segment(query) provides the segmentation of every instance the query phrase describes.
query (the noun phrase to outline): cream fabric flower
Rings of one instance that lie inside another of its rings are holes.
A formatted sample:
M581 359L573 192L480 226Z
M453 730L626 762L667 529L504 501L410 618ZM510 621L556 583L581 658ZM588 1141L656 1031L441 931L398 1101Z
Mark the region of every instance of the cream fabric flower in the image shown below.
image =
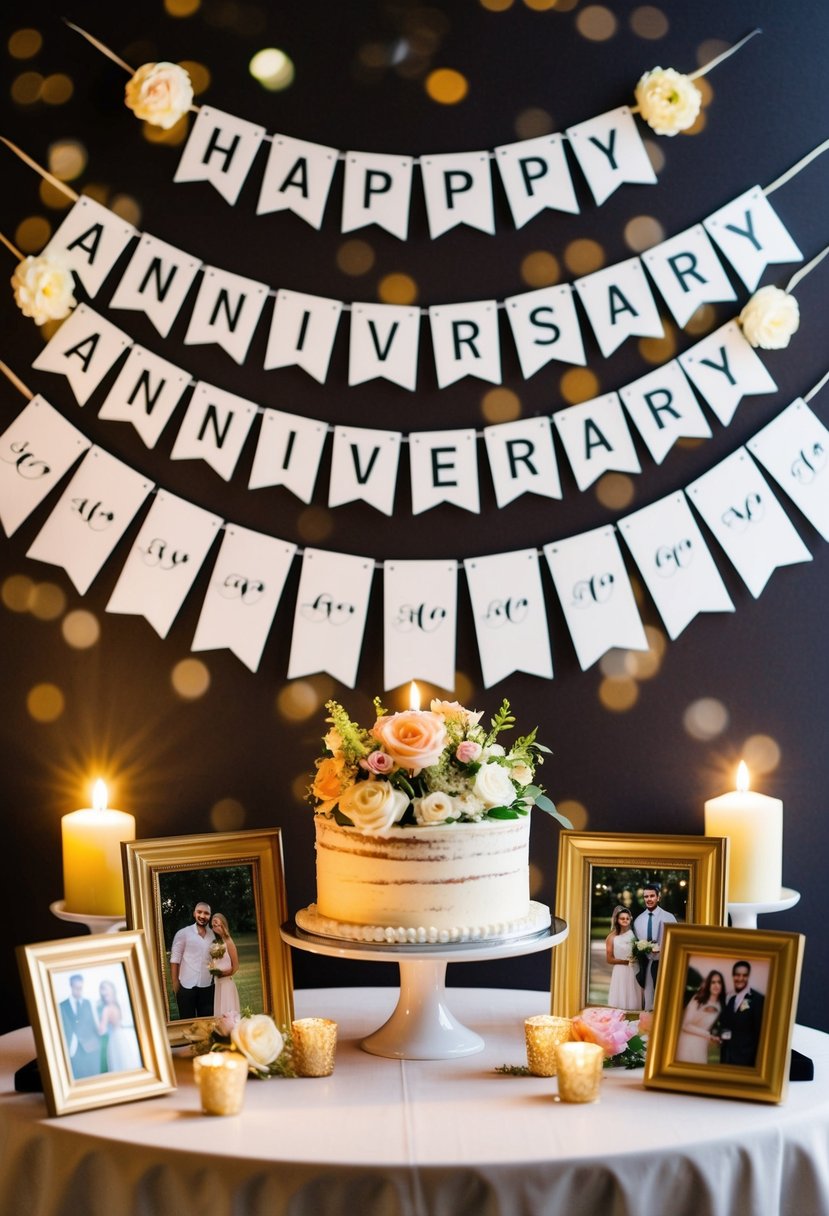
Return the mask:
M73 276L68 264L58 257L47 255L28 256L19 263L11 279L15 300L21 311L41 326L48 321L64 319L76 305Z
M739 315L739 319L744 335L752 346L767 349L781 349L787 347L791 337L799 327L799 308L796 298L776 286L770 285L761 288L749 299Z
M672 136L691 127L696 119L701 106L701 93L689 77L669 68L657 67L641 76L635 90L635 97L642 117L657 135Z
M143 121L166 130L171 128L189 109L193 101L193 91L189 74L179 65L167 62L147 63L138 69L127 84L125 91L125 104Z

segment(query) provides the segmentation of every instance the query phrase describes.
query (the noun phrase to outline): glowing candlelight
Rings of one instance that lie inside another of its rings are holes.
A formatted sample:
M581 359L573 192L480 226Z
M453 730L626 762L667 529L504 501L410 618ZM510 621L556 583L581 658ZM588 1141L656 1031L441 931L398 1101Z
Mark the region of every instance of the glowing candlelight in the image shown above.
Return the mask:
M705 834L712 836L725 836L729 838L728 901L738 903L761 903L780 899L782 880L782 801L750 790L750 774L745 762L741 760L736 774L736 789L705 802Z
M125 912L121 842L135 839L135 818L124 812L107 808L107 785L99 778L94 785L92 807L80 809L62 816L62 838L65 908L70 912L109 916L123 916Z
M421 707L421 700L419 688L416 682L412 681L410 685L410 699L409 708L413 711L419 711Z

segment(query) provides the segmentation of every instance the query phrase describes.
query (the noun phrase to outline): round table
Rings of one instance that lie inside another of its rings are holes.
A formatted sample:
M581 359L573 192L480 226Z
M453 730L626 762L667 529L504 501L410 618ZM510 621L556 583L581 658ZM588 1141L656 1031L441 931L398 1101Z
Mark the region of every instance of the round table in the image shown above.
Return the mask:
M33 1054L29 1029L0 1037L0 1216L315 1216L702 1216L765 1216L784 1211L812 1216L829 1211L829 1035L798 1026L793 1044L815 1061L815 1081L791 1083L785 1104L778 1106L643 1090L640 1071L607 1071L598 1105L569 1106L554 1101L555 1080L497 1075L496 1065L524 1063L523 1018L550 1008L547 992L451 988L452 1007L486 1039L482 1054L447 1061L395 1060L366 1055L358 1043L398 1001L394 988L302 989L296 993L297 1014L336 1018L340 1034L335 1073L329 1078L249 1082L242 1115L214 1119L201 1115L190 1060L176 1052L177 1092L164 1097L49 1120L41 1095L12 1093L13 1072Z

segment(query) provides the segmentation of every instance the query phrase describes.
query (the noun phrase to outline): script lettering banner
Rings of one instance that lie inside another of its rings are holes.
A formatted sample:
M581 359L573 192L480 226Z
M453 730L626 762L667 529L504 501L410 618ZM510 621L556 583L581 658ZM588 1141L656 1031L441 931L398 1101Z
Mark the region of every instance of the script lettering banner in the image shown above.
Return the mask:
M608 358L629 336L650 337L663 337L663 327L641 260L635 257L576 280L573 285L586 311L603 356Z
M248 485L252 489L283 485L305 503L311 502L328 428L326 423L280 411L265 409L262 417L258 442Z
M546 208L577 214L579 207L564 148L564 140L562 134L551 134L495 148L495 158L516 228L520 228Z
M579 489L583 491L591 485L605 472L612 471L639 473L641 468L617 393L608 394L557 412L552 417L566 451Z
M722 424L728 427L738 406L745 396L773 392L777 386L762 362L744 336L737 322L732 319L679 357L681 367Z
M254 673L258 670L262 655L296 550L294 544L232 524L227 524L191 647L194 652L227 648Z
M122 367L98 414L102 419L131 422L147 447L153 448L171 417L184 392L191 382L189 373L168 362L141 346L133 345Z
M35 395L0 437L0 521L7 536L11 536L47 496L69 469L90 446L90 442L41 396Z
M231 478L257 411L256 406L248 400L200 381L196 385L170 456L170 460L202 459L227 482Z
M63 323L33 362L33 368L58 373L66 377L79 405L83 406L118 359L131 344L129 336L84 304L80 304Z
M552 360L581 365L586 363L581 329L576 311L573 288L568 284L540 289L505 299L505 311L511 327L524 378L529 378Z
M457 562L452 560L424 561L386 560L383 569L384 635L384 691L414 679L420 679L447 689L455 688L457 593Z
M356 385L380 377L413 391L416 386L420 328L420 309L400 306L354 303L351 311L349 341L349 385Z
M712 432L693 391L678 362L673 360L619 390L623 402L655 462L660 465L677 440L685 437L710 438Z
M697 225L643 253L642 260L672 313L678 326L683 326L703 303L736 300L736 294L702 225Z
M480 506L475 429L442 431L412 433L409 437L409 451L412 504L412 514L417 515L443 502L448 502L468 511L479 513Z
M740 449L685 488L686 492L754 597L758 597L777 568L812 560L811 555L761 473L745 449Z
M544 551L582 671L586 670L613 647L647 651L648 645L614 527L604 527L544 546Z
M495 225L491 175L488 151L426 155L420 159L420 167L431 239L435 239L461 223L494 235Z
M562 494L549 417L523 419L484 428L484 436L498 507L502 508L525 493L534 493L547 498L561 499Z
M240 365L244 363L252 338L268 295L268 288L266 284L208 266L204 270L187 332L184 338L184 345L218 344Z
M393 512L394 499L401 438L401 433L353 427L335 427L328 503L330 508L361 499L390 517Z
M679 491L619 520L619 529L646 583L671 639L677 638L700 612L735 611L732 602L683 493Z
M326 672L351 689L355 686L374 568L374 559L305 548L295 611L291 650L287 676L289 680L320 672Z
M141 237L111 300L111 307L143 312L162 336L168 335L202 264L198 259L146 233Z
M266 214L284 210L292 211L316 229L321 229L323 215L337 163L338 153L336 149L279 134L273 136L258 202L256 214Z
M802 254L760 187L756 185L703 221L705 227L750 291L756 288L766 267L770 264L802 261Z
M522 671L547 679L554 677L547 621L537 553L534 548L523 551L466 559L464 564L470 595L485 687L489 688L514 672Z
M135 540L106 608L109 613L143 616L162 638L166 637L222 525L221 518L166 491L159 490Z
M86 195L82 195L73 206L44 249L43 255L60 255L68 263L88 294L94 297L126 247L132 239L138 235L137 230L106 207Z
M407 238L414 159L409 156L354 152L346 152L341 229L343 234L374 223L402 240Z
M428 309L438 385L441 389L469 375L497 384L501 383L501 369L497 307L495 300L449 305L432 306Z
M343 305L340 301L280 289L277 293L264 365L266 370L298 365L321 384L326 380L330 359Z
M829 542L829 432L803 399L798 398L776 418L749 440L747 446L822 537Z
M228 203L235 204L260 145L266 133L264 128L207 105L201 105L174 177L175 182L209 181Z
M654 184L657 178L629 107L623 106L566 129L571 146L598 205L602 204L623 183Z

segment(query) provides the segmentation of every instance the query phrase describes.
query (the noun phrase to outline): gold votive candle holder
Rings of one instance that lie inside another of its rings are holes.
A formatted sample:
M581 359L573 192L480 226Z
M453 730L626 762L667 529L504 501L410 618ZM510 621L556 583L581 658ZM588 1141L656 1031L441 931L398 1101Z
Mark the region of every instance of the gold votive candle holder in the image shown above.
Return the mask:
M534 1076L551 1077L556 1075L557 1060L556 1053L559 1045L570 1040L572 1036L571 1020L567 1018L550 1015L535 1015L525 1019L524 1025L528 1068Z
M337 1038L337 1023L330 1019L318 1017L308 1017L292 1021L293 1062L296 1075L303 1077L315 1077L328 1076L333 1072Z
M572 1103L590 1103L598 1100L605 1056L603 1048L596 1044L584 1042L567 1042L559 1045L557 1052L558 1093L561 1101Z
M203 1113L210 1115L234 1115L239 1113L242 1107L248 1072L248 1061L239 1053L208 1053L194 1058L193 1063L195 1080L198 1086Z

